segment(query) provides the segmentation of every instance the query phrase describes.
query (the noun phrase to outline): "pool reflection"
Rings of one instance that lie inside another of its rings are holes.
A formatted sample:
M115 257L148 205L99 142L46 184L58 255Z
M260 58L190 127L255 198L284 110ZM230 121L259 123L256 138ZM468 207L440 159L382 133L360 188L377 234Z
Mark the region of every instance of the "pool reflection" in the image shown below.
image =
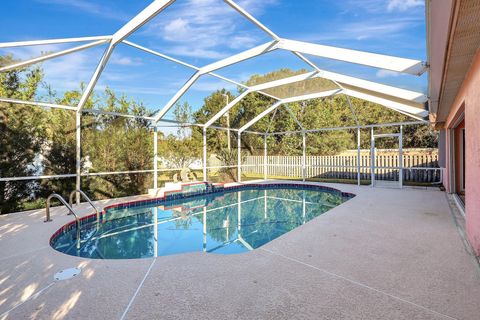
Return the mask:
M75 245L75 234L74 230L58 237L53 245L56 250L72 255L100 259L126 259L152 257L199 251L223 254L241 253L255 249L333 208L348 199L342 196L341 192L297 189L258 189L215 194L174 201L170 201L156 207L140 207L125 209L111 209L107 211L106 218L98 227L95 222L83 225L81 235L81 246L78 251Z

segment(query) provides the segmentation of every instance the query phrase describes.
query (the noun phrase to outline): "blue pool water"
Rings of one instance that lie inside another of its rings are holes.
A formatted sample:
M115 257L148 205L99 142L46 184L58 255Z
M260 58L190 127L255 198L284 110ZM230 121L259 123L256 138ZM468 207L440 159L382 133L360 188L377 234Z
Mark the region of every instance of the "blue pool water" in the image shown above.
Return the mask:
M99 223L95 221L82 222L79 245L75 228L62 232L51 240L52 247L59 251L70 255L102 259L121 259L142 258L192 252L206 252L222 254L232 254L246 252L257 248L320 215L349 199L349 196L339 191L316 188L296 187L271 187L266 186L247 189L202 195L173 201L160 201L156 204L130 208L109 208Z

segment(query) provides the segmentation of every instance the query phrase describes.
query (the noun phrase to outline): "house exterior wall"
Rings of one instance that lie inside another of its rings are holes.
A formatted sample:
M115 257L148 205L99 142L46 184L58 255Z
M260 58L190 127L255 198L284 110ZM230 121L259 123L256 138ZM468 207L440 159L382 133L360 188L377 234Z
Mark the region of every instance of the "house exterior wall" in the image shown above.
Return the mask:
M452 146L451 139L454 139L454 135L450 134L452 130L462 125L461 117L464 116L465 136L466 170L465 193L466 202L465 209L466 230L468 239L478 255L480 255L480 50L478 50L467 74L451 108L445 125L447 131L446 138L446 161L445 186L448 192L452 192L453 187L455 183L454 178L451 173L454 169L455 163L455 155Z

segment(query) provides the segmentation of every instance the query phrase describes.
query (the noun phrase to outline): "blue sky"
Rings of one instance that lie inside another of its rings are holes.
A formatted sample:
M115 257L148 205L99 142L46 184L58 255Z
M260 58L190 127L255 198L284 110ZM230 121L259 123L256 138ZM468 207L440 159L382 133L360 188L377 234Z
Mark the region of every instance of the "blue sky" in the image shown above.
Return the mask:
M416 59L426 60L424 0L347 0L341 1L307 0L236 0L241 5L281 37ZM131 36L127 40L170 55L195 65L201 66L268 41L270 38L220 0L179 0ZM3 11L9 14L2 16L2 27L0 31L0 42L112 34L152 1L142 0L130 1L58 0L19 0L2 3ZM143 103L152 110L160 109L192 74L192 70L144 53L122 44L117 47L96 89L100 91L107 86ZM79 87L80 82L88 82L104 48L98 47L43 63L45 79L58 93ZM391 72L324 59L312 58L321 68L413 90L426 92L428 78L396 74ZM238 81L246 81L251 74L268 72L284 67L295 69L308 68L305 64L287 52L277 51L218 71L218 73ZM216 89L225 88L236 91L235 86L212 77L206 76L196 83L182 100L188 100L195 109L201 107L203 98ZM10 53L21 59L33 57L45 51L54 51L77 45L73 44L11 49L0 54Z

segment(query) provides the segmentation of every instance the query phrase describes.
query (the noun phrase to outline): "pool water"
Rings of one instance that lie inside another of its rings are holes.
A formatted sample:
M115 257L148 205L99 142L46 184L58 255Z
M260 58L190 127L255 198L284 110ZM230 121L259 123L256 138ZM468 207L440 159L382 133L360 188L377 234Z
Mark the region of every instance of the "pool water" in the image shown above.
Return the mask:
M316 188L273 188L267 186L248 189L209 194L172 201L160 201L154 205L130 208L115 208L107 209L100 222L82 223L79 242L75 228L64 232L52 238L51 243L54 249L70 255L102 259L125 259L155 257L190 252L203 252L223 254L232 254L246 252L257 248L286 233L348 200L350 196L339 191Z

